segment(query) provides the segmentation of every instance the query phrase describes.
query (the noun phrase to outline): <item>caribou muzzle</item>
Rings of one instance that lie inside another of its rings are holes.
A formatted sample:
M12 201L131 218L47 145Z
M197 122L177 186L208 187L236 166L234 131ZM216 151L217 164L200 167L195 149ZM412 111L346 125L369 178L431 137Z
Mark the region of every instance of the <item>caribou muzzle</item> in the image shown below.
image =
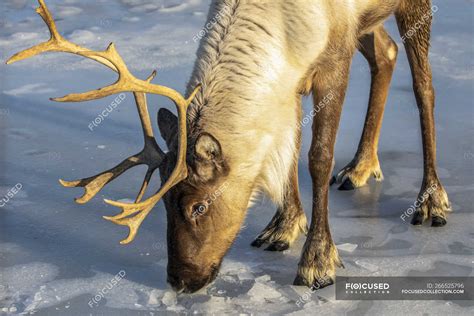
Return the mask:
M204 272L196 272L200 270L195 265L181 265L177 268L171 267L169 264L168 269L168 275L167 279L168 283L172 286L175 291L180 292L189 293L193 293L201 289L215 280L219 270L219 267L216 265L211 265L211 267Z

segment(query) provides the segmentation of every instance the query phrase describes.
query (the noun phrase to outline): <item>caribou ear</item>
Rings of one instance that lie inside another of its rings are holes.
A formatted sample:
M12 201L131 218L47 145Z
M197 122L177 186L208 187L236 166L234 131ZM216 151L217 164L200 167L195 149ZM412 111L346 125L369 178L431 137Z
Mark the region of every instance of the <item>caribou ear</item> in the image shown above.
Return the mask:
M227 169L226 164L224 160L221 146L218 140L210 134L206 133L200 134L195 143L195 147L194 151L195 157L195 170L199 176L201 181L209 181L215 179L219 175L225 173Z
M161 108L158 113L158 125L161 135L165 141L169 150L177 150L177 138L178 118L170 111L164 108Z
M200 134L196 141L195 146L195 153L197 157L202 160L210 161L220 161L222 158L222 150L219 141L210 134L204 132Z

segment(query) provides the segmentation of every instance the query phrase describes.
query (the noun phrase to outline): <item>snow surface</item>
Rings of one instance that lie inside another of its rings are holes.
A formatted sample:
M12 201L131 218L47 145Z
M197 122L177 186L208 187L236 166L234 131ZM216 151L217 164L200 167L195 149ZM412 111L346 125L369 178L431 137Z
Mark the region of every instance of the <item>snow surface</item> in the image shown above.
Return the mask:
M309 289L291 286L304 239L300 239L288 252L271 254L248 245L273 216L274 208L265 198L249 212L245 226L224 262L217 281L194 295L175 294L166 283L165 213L161 203L143 224L137 239L129 246L118 245L126 231L100 218L117 210L102 203L102 198L131 198L144 176L144 168L129 172L84 207L71 202L81 191L62 188L56 180L60 178L72 179L94 174L112 166L140 149L141 131L131 95L93 131L87 127L114 98L79 104L58 104L48 101L48 97L102 86L114 78L110 72L82 59L63 55L49 54L10 66L0 65L0 197L4 196L15 184L22 183L22 189L0 212L0 314L73 315L115 315L202 314L309 315L472 315L474 303L461 301L336 301L332 286L315 292L305 304L298 307L295 303ZM472 21L473 1L457 0L445 1L437 0L431 55L437 98L438 162L440 176L450 196L453 211L445 228L414 227L400 219L400 215L414 203L422 180L422 161L419 123L408 66L402 45L384 120L379 153L386 180L351 192L330 191L330 208L332 233L346 267L337 275L358 276L473 276L473 199L474 189L472 170L474 159L473 132L473 62ZM95 49L103 49L113 40L133 72L145 78L154 68L159 70L158 81L183 91L191 70L197 45L193 40L206 19L208 0L100 0L48 0L49 5L66 37ZM355 58L337 145L336 170L352 159L360 136L368 97L370 76L365 60L358 54ZM47 38L47 30L33 11L36 2L24 0L1 1L0 42L1 59ZM306 155L310 141L308 125L304 131L300 170L301 192L307 215L310 211L311 188ZM121 270L126 275L102 297L100 293ZM394 21L390 19L385 26L400 45ZM155 112L158 104L169 106L162 98L152 97L150 102ZM308 113L311 106L310 98L305 98L304 107Z

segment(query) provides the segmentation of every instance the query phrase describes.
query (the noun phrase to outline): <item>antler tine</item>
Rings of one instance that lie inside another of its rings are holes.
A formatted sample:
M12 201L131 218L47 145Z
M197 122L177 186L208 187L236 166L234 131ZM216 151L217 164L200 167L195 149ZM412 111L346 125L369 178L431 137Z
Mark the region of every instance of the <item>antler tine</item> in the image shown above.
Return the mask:
M65 52L80 55L85 57L84 53L89 52L90 50L70 42L62 37L58 31L54 20L44 1L45 0L38 0L40 6L35 11L42 17L50 32L50 39L47 41L22 51L12 56L5 64L10 64L35 56L45 52ZM90 58L108 67L117 72L118 71L115 66L106 59L98 56L90 56Z
M129 157L117 166L96 176L72 182L60 181L66 187L84 187L86 191L82 198L76 199L79 203L88 201L104 186L128 169L139 164L148 164L149 168L139 193L134 204L105 201L110 204L123 208L122 214L105 218L117 224L130 227L129 236L120 243L124 244L129 243L135 238L138 228L154 206L170 188L187 177L186 154L187 143L186 126L186 115L187 109L201 86L197 87L187 100L178 92L168 87L152 84L151 81L156 73L146 80L140 80L131 74L112 42L105 51L93 51L70 42L63 38L58 32L53 18L45 4L44 0L39 0L40 7L36 10L50 29L51 37L48 41L32 47L16 54L7 61L8 64L38 55L44 52L57 51L75 54L94 60L108 67L117 72L119 76L117 81L111 85L95 90L82 93L71 94L52 100L62 102L74 102L94 100L122 92L133 92L135 97L142 124L145 140L145 148L139 154ZM179 135L178 158L175 168L169 178L158 192L144 202L140 202L147 188L153 172L157 169L164 155L154 138L147 107L145 93L151 93L167 97L174 102L178 110L179 126Z
M143 181L142 185L138 194L135 200L135 203L139 203L142 199L147 189L151 178L155 170L155 169L150 168L147 172Z
M49 10L46 5L45 6L44 0L39 0L40 7L37 8L36 11L42 18L47 25L49 29L52 38L55 39L61 39L61 37L58 31L57 30L54 20Z
M144 134L145 142L144 149L139 153L129 157L115 167L94 176L80 180L72 181L58 180L65 187L83 187L85 190L84 195L74 200L79 204L84 204L88 202L106 185L111 182L129 169L141 164L147 164L149 167L136 201L137 202L142 198L146 190L149 181L153 173L158 167L164 157L164 153L155 141L147 106L146 95L143 93L134 93L135 98ZM149 82L154 79L156 75L155 70L146 81Z
M52 101L63 102L76 102L93 100L106 97L115 94L123 92L138 92L158 94L169 98L178 103L185 103L184 98L176 91L168 87L152 84L147 81L139 80L130 73L124 61L115 48L115 46L112 42L105 51L99 52L82 47L63 38L58 31L52 15L43 0L38 0L40 5L36 11L43 19L47 25L50 31L51 37L48 41L32 47L13 55L6 63L9 64L35 56L45 52L62 52L74 54L94 60L110 68L119 74L119 79L113 84L100 89L78 94L71 94L58 98L53 98Z
M80 204L84 204L88 202L106 185L118 177L122 174L129 169L138 165L142 164L140 154L138 154L130 157L121 162L120 164L115 167L94 176L87 178L79 180L73 181L67 181L60 179L59 182L65 187L83 187L85 190L84 195L80 197L75 199L76 203Z

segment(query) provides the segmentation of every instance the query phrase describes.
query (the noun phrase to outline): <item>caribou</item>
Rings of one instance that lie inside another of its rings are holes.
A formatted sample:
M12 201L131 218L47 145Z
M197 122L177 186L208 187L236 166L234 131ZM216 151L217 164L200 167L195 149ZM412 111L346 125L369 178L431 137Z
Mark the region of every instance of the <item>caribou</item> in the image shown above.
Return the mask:
M321 287L333 284L336 268L343 266L330 233L328 209L328 192L330 184L339 184L341 190L355 189L366 184L371 175L378 180L383 179L377 153L378 142L384 109L398 52L397 45L384 28L383 23L391 14L395 15L411 68L414 91L420 115L424 160L424 174L420 196L424 196L427 188L436 187L418 206L411 223L418 226L430 218L433 227L446 225L446 213L450 208L447 195L437 175L434 112L434 93L428 56L432 15L431 0L271 0L213 0L207 17L211 26L201 40L195 65L185 97L173 89L152 83L155 71L145 80L139 79L131 73L114 45L110 44L105 51L92 51L69 41L60 34L44 0L40 0L37 11L49 28L51 39L15 55L6 63L12 63L46 52L67 52L91 59L118 73L118 81L100 89L52 99L61 102L77 102L97 99L130 91L134 95L143 130L144 148L115 167L95 176L75 181L60 181L66 187L82 187L86 191L76 202L85 203L92 199L102 188L130 168L142 164L148 165L148 171L134 203L105 201L123 210L117 215L104 218L129 229L129 236L120 243L127 244L134 239L141 224L159 200L163 198L167 213L168 281L176 291L195 292L214 280L224 257L241 229L248 208L259 193L267 194L278 206L275 216L251 245L259 247L267 243L267 250L280 251L287 249L301 233L307 234L294 284ZM334 145L347 86L352 57L358 49L369 62L372 78L369 104L363 132L355 158L332 179ZM309 166L313 189L313 205L309 229L298 191L298 165L301 137L301 97L312 93L315 106L312 125L312 141L309 153ZM155 94L167 97L177 106L177 116L165 109L160 109L158 115L159 130L168 147L167 153L157 145L147 105L146 94ZM151 197L144 199L151 176L158 168L163 185Z

